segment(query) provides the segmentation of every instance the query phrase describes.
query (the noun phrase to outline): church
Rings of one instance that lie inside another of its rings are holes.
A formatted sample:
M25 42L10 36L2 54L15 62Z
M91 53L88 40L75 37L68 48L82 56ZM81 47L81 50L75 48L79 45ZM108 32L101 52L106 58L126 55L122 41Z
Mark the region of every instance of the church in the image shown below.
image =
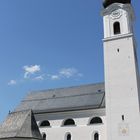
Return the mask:
M139 140L140 136L140 83L136 48L137 48L134 36L133 28L134 16L134 12L131 4L131 0L104 0L102 13L104 30L103 48L104 54L104 64L105 82L72 87L45 90L32 92L25 97L13 112L9 113L6 119L0 126L0 140L71 140Z

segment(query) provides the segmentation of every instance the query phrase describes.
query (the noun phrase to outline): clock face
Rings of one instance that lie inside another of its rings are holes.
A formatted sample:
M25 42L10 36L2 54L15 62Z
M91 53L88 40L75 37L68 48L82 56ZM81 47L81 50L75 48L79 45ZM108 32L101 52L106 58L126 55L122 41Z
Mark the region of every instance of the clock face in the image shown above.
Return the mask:
M121 11L122 10L114 10L111 14L112 19L116 19L120 18L122 14Z
M119 124L119 135L122 136L128 136L129 134L129 125L126 123L123 123Z

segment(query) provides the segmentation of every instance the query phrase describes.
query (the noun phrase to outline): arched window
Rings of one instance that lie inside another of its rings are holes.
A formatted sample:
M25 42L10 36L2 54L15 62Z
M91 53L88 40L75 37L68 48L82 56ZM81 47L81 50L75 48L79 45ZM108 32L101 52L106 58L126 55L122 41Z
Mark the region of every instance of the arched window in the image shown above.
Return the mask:
M43 121L42 121L39 126L42 127L50 127L50 122L47 120Z
M44 133L42 134L43 140L46 140L46 134Z
M66 140L71 140L71 134L69 132L66 136Z
M99 135L100 134L96 133L94 135L94 140L99 140Z
M65 119L63 126L74 125L75 125L75 121L72 119L67 119L66 121Z
M99 117L95 117L91 119L89 123L90 124L99 124L103 123L101 118Z
M113 25L114 31L114 35L119 34L121 33L120 24L119 22L115 22Z

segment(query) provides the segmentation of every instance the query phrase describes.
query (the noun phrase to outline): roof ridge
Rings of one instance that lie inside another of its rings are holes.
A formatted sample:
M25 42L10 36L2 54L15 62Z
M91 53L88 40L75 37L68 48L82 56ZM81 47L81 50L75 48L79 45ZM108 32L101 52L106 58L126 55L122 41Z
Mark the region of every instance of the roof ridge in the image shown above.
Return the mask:
M95 85L93 86L100 85L104 84L104 82L98 82L98 83L84 84L79 85L75 86L70 86L62 87L58 88L60 87L56 88L53 88L41 90L35 90L28 93L30 96L30 94L34 94L40 92L52 91L61 90L65 89L63 90L68 89L69 89L81 87L91 86Z
M21 102L28 101L37 101L44 100L55 99L69 97L74 97L78 96L76 97L81 96L91 95L92 93L92 95L95 94L93 95L104 93L104 91L99 91L101 92L96 92L88 93L80 94L67 96L63 96L57 97L56 96L54 97L44 98L40 99L42 98L36 99L25 99Z

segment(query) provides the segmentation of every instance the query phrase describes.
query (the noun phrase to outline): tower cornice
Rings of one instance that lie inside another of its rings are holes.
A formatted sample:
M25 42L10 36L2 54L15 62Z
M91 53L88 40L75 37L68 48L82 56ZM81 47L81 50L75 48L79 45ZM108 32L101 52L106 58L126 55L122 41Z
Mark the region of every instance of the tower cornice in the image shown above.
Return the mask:
M134 18L134 12L132 6L129 4L115 3L113 3L113 4L109 6L105 9L104 8L101 12L102 16L105 16L110 14L115 10L119 9L123 9L127 11L131 14L133 20Z
M105 38L104 37L103 42L105 42L109 41L116 40L124 38L134 37L135 36L131 33L127 34L125 34L111 37Z

